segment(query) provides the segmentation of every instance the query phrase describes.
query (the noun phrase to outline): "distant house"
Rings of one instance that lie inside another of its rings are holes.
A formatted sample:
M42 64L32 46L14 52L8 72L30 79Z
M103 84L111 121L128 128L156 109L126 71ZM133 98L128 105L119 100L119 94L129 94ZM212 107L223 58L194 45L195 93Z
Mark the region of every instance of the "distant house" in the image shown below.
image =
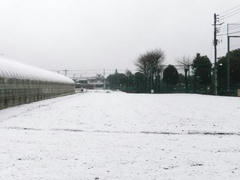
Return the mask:
M74 80L76 84L76 88L94 89L102 89L104 88L104 84L105 80L103 76L99 75L98 75L94 77L83 77L74 79Z

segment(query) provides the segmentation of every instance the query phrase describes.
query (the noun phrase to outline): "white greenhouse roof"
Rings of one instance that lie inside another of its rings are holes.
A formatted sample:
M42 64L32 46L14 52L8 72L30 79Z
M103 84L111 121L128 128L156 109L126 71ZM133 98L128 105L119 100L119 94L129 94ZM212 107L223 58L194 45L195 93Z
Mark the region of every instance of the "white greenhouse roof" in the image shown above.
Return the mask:
M1 57L0 58L0 77L5 78L23 79L26 80L46 81L48 82L63 83L72 84L75 82L69 78L63 75L53 72L39 68L29 65L25 65L18 62Z

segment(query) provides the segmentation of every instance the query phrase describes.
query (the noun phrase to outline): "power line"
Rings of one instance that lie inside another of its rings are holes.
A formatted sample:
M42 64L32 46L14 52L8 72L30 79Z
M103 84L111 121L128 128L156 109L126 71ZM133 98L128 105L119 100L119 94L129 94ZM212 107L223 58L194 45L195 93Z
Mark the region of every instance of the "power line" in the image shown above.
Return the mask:
M226 19L236 15L240 13L240 8L224 16L220 16L219 19L220 20Z
M234 10L240 8L240 4L234 7L224 11L219 14L224 14L222 15L229 13L229 12Z
M236 24L229 24L229 26L237 26L235 27L230 28L231 32L233 30L240 29L240 24L238 23L234 23ZM224 27L218 27L219 31L226 31L227 33L227 26L222 26Z
M235 26L239 26L237 27L230 28L231 32L233 30L240 29L240 24L239 24ZM230 25L231 25L231 24L230 23Z
M240 9L240 8L239 8L235 9L235 10L228 13L224 15L219 15L222 17L228 16L239 11Z
M233 32L228 33L230 34L235 34L240 33L240 31L237 31Z
M224 34L219 34L216 36L222 36L234 34L240 33L240 31L234 31L236 32L231 32Z
M218 33L221 31L221 34L218 34L216 35L219 37L223 36L227 36L229 34L236 34L240 32L238 31L232 31L235 30L240 30L240 24L238 23L230 23L232 24L228 24L228 26L221 27L217 28L221 30L219 30L218 29ZM235 27L229 28L232 26L237 26ZM222 29L223 27L224 31Z

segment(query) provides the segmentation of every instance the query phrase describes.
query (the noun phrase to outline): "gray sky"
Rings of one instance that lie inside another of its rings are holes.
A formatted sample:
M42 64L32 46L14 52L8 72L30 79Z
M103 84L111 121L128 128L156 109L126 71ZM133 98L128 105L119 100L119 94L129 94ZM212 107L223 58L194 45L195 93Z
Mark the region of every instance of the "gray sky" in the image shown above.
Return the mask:
M139 54L143 53L148 50L160 48L165 52L166 56L165 64L175 63L177 57L188 56L193 56L198 52L208 55L213 60L213 49L212 45L213 33L213 29L212 25L214 12L220 13L240 4L238 0L144 0L0 0L0 53L5 57L14 59L26 63L49 69L97 69L106 68L135 69L134 63ZM220 55L224 54L226 50L226 44L224 40L219 47ZM239 14L225 22L239 22L240 14ZM235 42L235 46L240 45L240 39Z

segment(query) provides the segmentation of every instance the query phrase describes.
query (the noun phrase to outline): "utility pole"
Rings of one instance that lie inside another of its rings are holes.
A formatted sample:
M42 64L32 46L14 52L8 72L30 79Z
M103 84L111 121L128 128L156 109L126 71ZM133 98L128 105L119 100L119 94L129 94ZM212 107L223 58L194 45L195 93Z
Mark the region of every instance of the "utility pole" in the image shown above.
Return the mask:
M215 12L214 17L214 94L216 95L218 94L217 87L218 89L217 84L218 84L217 81L217 42L218 44L217 39L217 15Z

